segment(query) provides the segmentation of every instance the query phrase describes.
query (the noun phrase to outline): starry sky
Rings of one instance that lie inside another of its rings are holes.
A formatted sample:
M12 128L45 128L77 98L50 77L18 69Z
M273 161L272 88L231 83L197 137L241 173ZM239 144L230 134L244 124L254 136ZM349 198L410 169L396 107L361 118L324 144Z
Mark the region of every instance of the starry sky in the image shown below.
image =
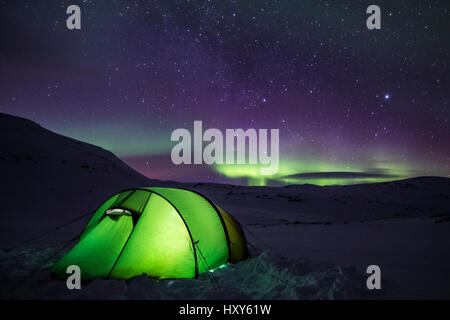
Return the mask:
M326 1L314 0L228 1L224 0L94 1L46 1L0 0L0 111L28 118L55 132L100 146L113 152L139 172L155 179L200 182L215 182L257 185L280 185L294 183L312 183L320 185L383 181L423 175L450 176L450 84L449 55L450 7L447 1ZM173 165L169 155L175 143L170 140L171 131L180 128L193 129L193 120L202 120L204 128L280 129L280 170L274 176L261 176L256 165ZM66 8L72 4L80 5L82 30L69 31L66 27ZM368 30L366 8L373 3L381 7L381 30Z

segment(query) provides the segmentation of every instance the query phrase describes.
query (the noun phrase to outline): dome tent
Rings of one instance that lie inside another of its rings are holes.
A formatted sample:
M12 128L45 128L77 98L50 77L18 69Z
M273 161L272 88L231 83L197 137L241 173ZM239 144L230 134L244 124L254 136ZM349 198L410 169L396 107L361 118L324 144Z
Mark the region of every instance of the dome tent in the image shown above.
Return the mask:
M148 187L126 190L117 194L105 201L95 212L87 224L76 245L52 267L52 274L56 277L63 278L67 277L66 269L70 265L79 265L83 279L108 278L127 279L144 273L159 278L193 278L206 271L215 269L227 263L238 262L248 257L248 251L244 234L237 220L199 193L190 190L171 188Z

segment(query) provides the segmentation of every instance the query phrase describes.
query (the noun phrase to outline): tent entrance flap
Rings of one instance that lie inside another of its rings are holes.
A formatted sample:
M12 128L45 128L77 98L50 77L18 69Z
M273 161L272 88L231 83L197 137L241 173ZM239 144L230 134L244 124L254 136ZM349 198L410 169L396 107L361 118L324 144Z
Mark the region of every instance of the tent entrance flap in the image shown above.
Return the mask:
M127 215L110 217L106 215L98 224L98 225L82 238L79 243L52 268L54 273L63 277L67 277L66 270L67 266L72 265L79 265L83 279L92 279L105 277L113 267L125 243L133 229L133 224L132 217Z

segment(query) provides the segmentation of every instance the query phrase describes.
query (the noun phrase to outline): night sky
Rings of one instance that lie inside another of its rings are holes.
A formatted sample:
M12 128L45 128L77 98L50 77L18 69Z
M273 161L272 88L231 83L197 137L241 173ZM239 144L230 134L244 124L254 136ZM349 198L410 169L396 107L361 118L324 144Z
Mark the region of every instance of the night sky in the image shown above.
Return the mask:
M380 181L423 175L450 176L450 71L449 66L450 32L450 6L448 1L321 1L317 0L277 1L170 1L40 1L0 0L0 111L28 118L55 132L100 146L113 152L135 169L154 179L205 182L226 182L255 185L294 183L330 184ZM258 167L246 165L172 165L169 152L176 143L170 141L171 132L178 128L193 129L193 120L202 120L204 128L280 129L280 170L275 176L260 177ZM82 30L70 31L66 28L66 8L71 4L79 5L82 12ZM381 6L381 30L366 29L366 9L371 3Z

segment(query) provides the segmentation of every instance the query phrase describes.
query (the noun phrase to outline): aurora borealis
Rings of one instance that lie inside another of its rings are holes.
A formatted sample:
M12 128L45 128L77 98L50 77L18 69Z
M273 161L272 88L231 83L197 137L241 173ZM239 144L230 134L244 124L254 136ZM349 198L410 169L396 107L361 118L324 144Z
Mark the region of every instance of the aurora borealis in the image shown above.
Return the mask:
M449 38L450 12L447 1L377 1L382 13L382 30L367 30L365 10L371 1L325 1L313 0L291 1L192 1L46 1L0 0L1 45L0 50L0 111L28 118L55 132L100 146L113 152L135 169L151 178L195 182L221 182L256 185L282 185L288 183L341 184L381 181L423 175L450 176ZM178 128L192 129L194 120L201 120L208 128L280 129L280 171L274 176L259 176L259 167L252 165L173 165L170 160L171 132ZM82 30L68 31L65 25L66 9L69 4L79 4L82 14Z

